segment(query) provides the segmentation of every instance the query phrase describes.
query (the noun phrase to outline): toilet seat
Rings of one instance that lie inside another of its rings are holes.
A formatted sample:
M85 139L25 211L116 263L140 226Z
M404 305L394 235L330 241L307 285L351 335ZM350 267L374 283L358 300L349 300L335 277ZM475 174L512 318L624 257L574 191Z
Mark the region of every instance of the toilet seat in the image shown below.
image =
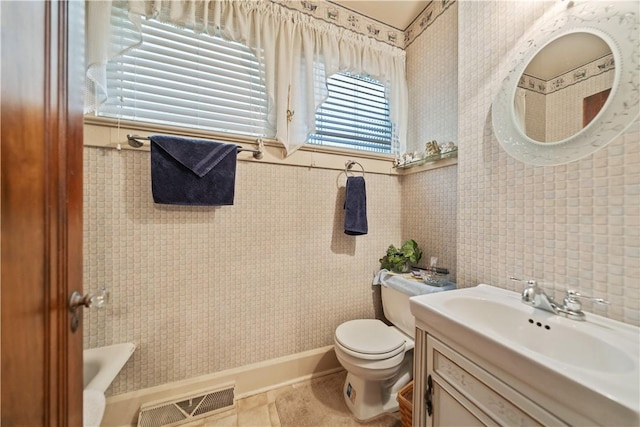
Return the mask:
M344 323L337 327L335 334L335 342L348 354L355 357L371 360L378 360L390 358L400 353L404 350L406 340L404 336L394 328L387 325L381 321L376 319L356 319Z

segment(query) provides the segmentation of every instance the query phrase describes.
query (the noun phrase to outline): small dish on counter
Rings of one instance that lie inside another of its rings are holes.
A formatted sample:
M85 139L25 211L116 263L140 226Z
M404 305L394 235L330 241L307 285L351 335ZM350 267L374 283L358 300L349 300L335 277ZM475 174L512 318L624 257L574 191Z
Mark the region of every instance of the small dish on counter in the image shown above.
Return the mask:
M426 271L422 273L422 276L424 283L431 286L440 287L444 286L450 283L449 280L449 274L445 274L434 271Z

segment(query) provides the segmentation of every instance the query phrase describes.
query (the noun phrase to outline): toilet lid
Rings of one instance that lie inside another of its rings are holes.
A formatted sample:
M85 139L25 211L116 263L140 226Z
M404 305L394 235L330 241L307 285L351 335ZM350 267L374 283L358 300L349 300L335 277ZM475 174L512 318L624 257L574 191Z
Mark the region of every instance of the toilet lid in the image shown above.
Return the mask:
M393 352L400 349L404 346L405 341L404 337L393 328L388 326L381 321L376 319L358 319L356 320L348 321L338 326L335 332L335 338L341 345L348 349L359 353L370 354L383 354Z

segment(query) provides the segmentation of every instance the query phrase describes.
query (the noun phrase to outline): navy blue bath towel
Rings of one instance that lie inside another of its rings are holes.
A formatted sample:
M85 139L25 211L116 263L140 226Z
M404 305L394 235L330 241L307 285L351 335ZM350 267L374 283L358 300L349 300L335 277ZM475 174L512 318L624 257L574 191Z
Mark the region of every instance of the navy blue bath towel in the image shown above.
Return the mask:
M366 191L364 178L359 176L352 176L347 178L345 202L344 206L345 212L344 229L345 234L352 235L362 235L368 233L368 228L366 208Z
M203 140L192 139L163 135L149 136L151 143L151 167L152 189L153 198L155 203L176 205L197 205L202 206L233 205L234 199L236 163L237 157L237 146L233 144L227 144Z

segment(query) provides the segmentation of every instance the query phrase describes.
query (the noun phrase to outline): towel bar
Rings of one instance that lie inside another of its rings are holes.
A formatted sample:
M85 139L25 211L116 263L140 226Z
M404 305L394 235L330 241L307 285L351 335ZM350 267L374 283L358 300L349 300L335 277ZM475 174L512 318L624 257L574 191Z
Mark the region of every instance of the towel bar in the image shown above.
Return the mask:
M258 146L258 149L251 149L237 146L237 151L240 152L244 151L253 153L253 157L258 160L263 159L263 153L264 143L262 138L258 138L256 142ZM148 140L150 138L136 135L128 134L126 135L129 145L134 148L138 148L142 147L145 143L141 140Z
M351 170L354 165L358 165L361 168L363 176L365 175L365 171L363 166L358 162L351 160L350 160L345 163L345 175L349 176L348 172L350 171L353 172Z

